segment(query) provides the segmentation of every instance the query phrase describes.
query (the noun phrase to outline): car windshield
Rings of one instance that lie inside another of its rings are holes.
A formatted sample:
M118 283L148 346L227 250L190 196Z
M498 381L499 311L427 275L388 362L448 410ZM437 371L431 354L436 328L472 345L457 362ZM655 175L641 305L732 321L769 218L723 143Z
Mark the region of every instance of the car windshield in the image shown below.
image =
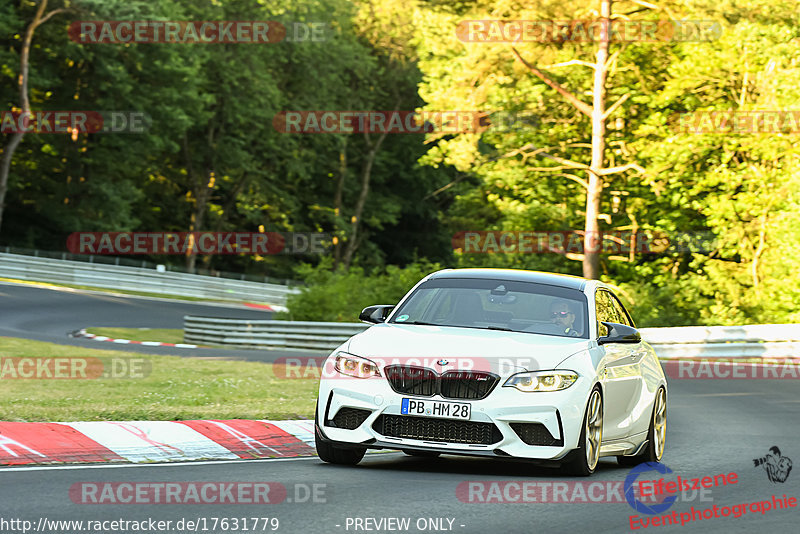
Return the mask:
M390 323L407 324L419 324L501 330L568 337L588 338L587 300L580 290L527 282L479 279L459 279L447 278L430 280L420 285L393 314Z

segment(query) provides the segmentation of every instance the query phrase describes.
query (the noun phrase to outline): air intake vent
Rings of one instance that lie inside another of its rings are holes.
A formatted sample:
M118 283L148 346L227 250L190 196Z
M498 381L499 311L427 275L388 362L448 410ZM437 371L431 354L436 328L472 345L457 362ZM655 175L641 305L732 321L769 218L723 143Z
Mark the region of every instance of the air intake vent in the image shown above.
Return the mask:
M498 428L492 423L455 420L392 415L380 415L373 425L373 429L384 436L450 443L479 444L488 445L502 441L502 435Z
M511 423L510 426L523 442L529 445L542 446L563 446L563 439L558 439L554 438L543 424L539 423Z
M359 427L369 416L372 412L368 410L346 407L342 407L337 413L331 421L335 427L343 429L353 430Z

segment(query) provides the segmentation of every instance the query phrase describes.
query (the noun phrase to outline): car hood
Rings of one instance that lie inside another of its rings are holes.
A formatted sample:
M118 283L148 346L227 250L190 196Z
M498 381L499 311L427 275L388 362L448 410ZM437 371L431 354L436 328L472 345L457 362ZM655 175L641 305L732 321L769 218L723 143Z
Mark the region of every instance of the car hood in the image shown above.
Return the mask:
M502 375L514 372L552 369L571 355L588 348L589 340L537 334L488 330L472 328L392 324L376 325L353 337L343 348L347 352L377 361L382 367L394 363L429 367L437 370L470 369L494 372ZM438 364L443 360L447 360L447 364Z

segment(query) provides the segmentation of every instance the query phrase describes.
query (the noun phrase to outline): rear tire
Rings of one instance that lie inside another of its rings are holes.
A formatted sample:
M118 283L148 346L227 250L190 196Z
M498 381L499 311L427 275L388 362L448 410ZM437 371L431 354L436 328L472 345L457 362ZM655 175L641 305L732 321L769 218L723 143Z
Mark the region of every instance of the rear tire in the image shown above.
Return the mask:
M617 456L617 460L619 465L627 467L633 467L645 462L660 462L663 456L665 445L667 417L666 410L667 409L665 388L661 387L656 395L650 425L647 436L648 443L642 452L635 456Z
M602 440L603 420L603 399L600 389L597 385L590 394L582 424L582 428L579 440L579 447L568 455L566 460L562 465L569 474L576 476L588 476L594 473L599 460L599 451Z

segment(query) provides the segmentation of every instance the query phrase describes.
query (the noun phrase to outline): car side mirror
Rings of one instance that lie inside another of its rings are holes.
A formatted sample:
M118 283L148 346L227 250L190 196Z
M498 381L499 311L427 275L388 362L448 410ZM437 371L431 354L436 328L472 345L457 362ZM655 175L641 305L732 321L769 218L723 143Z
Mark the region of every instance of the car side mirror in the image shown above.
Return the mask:
M366 307L362 310L359 316L359 320L363 322L375 324L384 322L396 305L374 305Z
M603 321L602 323L608 328L608 333L606 336L598 338L598 345L601 345L611 343L637 343L641 342L641 336L637 329L627 325L616 323Z

